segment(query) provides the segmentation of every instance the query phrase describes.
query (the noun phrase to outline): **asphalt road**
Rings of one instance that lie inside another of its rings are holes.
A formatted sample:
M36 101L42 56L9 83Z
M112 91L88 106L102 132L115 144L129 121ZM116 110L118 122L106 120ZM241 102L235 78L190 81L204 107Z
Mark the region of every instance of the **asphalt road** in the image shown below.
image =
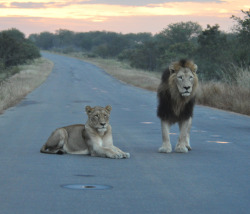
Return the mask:
M156 94L124 84L104 73L100 68L76 59L45 53L45 57L53 61L55 65L53 71L45 83L30 94L19 104L0 115L0 214L41 214L54 213L63 214L70 213L111 214L150 213L191 214L218 213L222 214L249 213L250 207L250 192L249 188L250 170L250 118L248 117L204 107L196 106L191 134L191 145L193 150L186 154L173 153L169 154L157 153L158 149L161 145L160 121L156 116ZM55 128L76 123L84 123L87 118L83 110L86 105L104 105L112 104L111 123L113 130L114 144L123 150L131 153L131 158L118 160L78 155L51 155L39 153L40 148ZM112 188L101 190L89 188L85 190L66 189L62 186L67 184L94 185L107 185ZM178 127L174 126L171 130L171 140L173 146L177 141Z

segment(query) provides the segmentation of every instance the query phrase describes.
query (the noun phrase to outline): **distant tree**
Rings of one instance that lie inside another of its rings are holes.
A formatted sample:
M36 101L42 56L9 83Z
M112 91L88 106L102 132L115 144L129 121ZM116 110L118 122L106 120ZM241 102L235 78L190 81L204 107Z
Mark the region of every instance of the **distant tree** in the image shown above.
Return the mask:
M16 29L10 29L12 30L8 30L0 32L0 50L1 66L8 67L24 63L28 60L31 60L35 58L40 57L40 53L38 48L29 40L25 38L24 34Z
M219 25L212 26L208 25L206 29L198 36L198 46L196 54L196 58L198 61L200 69L198 70L201 72L200 76L205 79L221 79L221 68L225 66L231 61L230 48L229 44L227 40L226 34L222 33L219 29Z
M49 32L43 32L38 35L34 34L30 35L29 39L35 43L38 47L44 50L49 50L53 48L54 46L54 42L55 38L54 34L53 34Z
M130 59L130 63L132 67L148 70L153 71L156 69L157 65L157 51L158 51L154 41L147 41L137 47L131 54Z
M238 64L240 65L244 65L249 66L250 64L250 11L243 11L242 9L242 13L244 14L244 19L234 16L231 17L233 20L237 22L237 25L235 25L235 30L237 34L237 36L238 42L236 39L235 43L237 44L234 49L234 56L236 59Z
M168 64L172 61L178 60L181 58L193 58L194 52L196 48L197 44L197 40L198 34L199 36L202 31L202 30L201 26L197 23L193 22L180 22L178 23L170 24L170 25L157 35L156 36L157 44L159 51L159 63L158 67L161 68L165 68L167 64Z
M197 23L189 21L190 22L180 22L168 25L168 27L164 29L164 30L160 32L159 37L165 44L167 46L172 44L189 42L198 37L202 30L201 26Z
M56 35L54 43L55 43L54 46L61 48L72 46L73 46L74 38L75 33L71 31L63 29L58 29L60 30L57 30L55 35Z

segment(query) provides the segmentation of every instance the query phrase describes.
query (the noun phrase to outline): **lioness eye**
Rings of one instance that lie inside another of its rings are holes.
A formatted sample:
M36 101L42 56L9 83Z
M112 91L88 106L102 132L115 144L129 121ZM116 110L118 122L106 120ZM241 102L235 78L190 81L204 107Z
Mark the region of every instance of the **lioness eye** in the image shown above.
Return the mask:
M97 118L100 116L96 115L94 116Z
M190 76L190 80L194 79L192 78L194 77Z
M178 79L181 80L183 79L182 76L178 76Z

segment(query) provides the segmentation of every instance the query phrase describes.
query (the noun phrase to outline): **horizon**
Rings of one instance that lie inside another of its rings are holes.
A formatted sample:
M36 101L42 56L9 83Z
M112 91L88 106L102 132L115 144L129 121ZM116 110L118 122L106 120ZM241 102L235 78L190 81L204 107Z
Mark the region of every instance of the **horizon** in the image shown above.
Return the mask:
M31 34L38 34L45 31L53 33L60 29L64 29L76 32L103 31L107 31L125 34L130 33L139 33L146 32L155 34L160 32L170 24L181 22L186 22L190 21L198 23L204 30L208 25L213 26L218 23L220 30L227 32L231 32L233 27L236 23L231 19L232 15L239 17L243 17L241 10L248 11L250 7L250 2L246 0L154 0L140 0L134 1L130 0L126 1L122 0L56 0L52 1L48 0L16 0L12 1L0 0L0 31L16 28L27 36Z

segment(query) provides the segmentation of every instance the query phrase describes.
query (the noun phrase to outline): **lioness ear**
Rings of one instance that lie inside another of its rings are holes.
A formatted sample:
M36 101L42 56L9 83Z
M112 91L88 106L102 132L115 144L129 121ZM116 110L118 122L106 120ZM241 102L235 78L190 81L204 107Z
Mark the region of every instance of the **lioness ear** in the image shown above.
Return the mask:
M111 112L112 108L110 105L106 106L105 109L109 112Z
M195 63L193 66L193 72L197 73L196 72L198 69L198 67Z
M88 115L92 112L93 108L89 107L91 106L87 106L86 105L85 110Z

